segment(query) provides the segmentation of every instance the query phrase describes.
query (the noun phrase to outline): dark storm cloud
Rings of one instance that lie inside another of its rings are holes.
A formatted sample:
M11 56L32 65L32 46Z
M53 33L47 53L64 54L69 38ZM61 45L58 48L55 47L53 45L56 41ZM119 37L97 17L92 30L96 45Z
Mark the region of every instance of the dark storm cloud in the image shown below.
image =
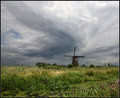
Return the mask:
M75 45L76 41L73 37L69 35L69 30L68 28L66 32L64 29L64 31L59 29L58 26L58 24L55 24L54 21L53 21L49 19L44 18L43 13L42 15L42 11L40 16L37 15L22 3L20 1L19 3L11 4L7 4L7 6L10 12L20 21L25 25L28 26L28 27L38 31L38 32L41 31L45 32L48 36L49 34L50 39L51 39L56 43L50 44L49 45L49 40L48 38L48 42L44 42L46 43L48 43L44 48L45 49L41 51L39 50L25 50L24 54L22 53L23 55L33 57L31 56L35 56L40 57L40 56L48 58L52 57L52 56L66 53L72 51L72 49ZM39 36L38 38L36 38L33 42L33 46L35 42L36 43L38 48L39 46L40 48L40 43L45 41L40 40ZM82 40L82 37L80 42L79 42L82 48L84 45L84 44ZM17 6L20 5L22 6ZM23 10L24 9L26 10ZM18 12L20 13L17 13Z
M112 56L119 57L119 53L118 52L116 53L111 53Z
M10 12L20 21L25 25L29 27L30 28L40 31L43 31L49 35L49 37L53 40L54 40L55 43L54 44L50 44L49 46L49 44L45 47L43 51L29 50L25 51L27 52L23 54L27 56L38 56L49 57L47 58L54 56L56 54L64 53L67 52L71 51L71 47L74 47L75 41L72 37L72 36L69 35L65 32L67 31L63 31L59 30L60 29L56 27L56 23L55 25L53 20L52 22L50 19L45 19L42 14L38 16L32 11L22 3L20 1L19 3L15 5L16 4L7 4L7 6ZM38 43L38 47L40 47L40 45L39 44L43 41L39 40L39 36L38 38L34 40L36 41L33 43ZM23 6L18 6L18 5L22 5ZM20 13L17 13L18 12Z
M36 39L34 41L38 47L40 47L40 43L42 42L47 44L44 48L44 49L40 51L41 50L37 50L29 49L25 50L25 52L21 54L24 54L22 55L32 57L34 56L47 58L51 58L55 55L61 55L59 54L63 55L68 52L71 52L72 51L74 46L75 46L75 41L72 37L65 33L63 32L65 31L60 31L54 30L56 31L52 30L53 34L55 32L60 32L55 36L51 36L51 39L54 39L55 42L53 43L49 43L49 40L44 41L44 40L42 41L38 39L40 39L39 37ZM81 47L83 45L82 41L81 43Z
M112 45L114 46L104 47L100 47L93 49L95 50L88 51L84 53L83 53L85 57L85 59L91 58L92 59L98 59L96 60L101 59L102 59L106 57L107 56L113 56L118 57L118 49L119 49L118 45ZM116 53L116 51L117 51L117 52Z
M14 65L23 64L21 63L25 64L21 61L27 60L26 59L20 56L16 56L14 57L6 55L7 56L3 56L1 60L2 61L2 65Z
M118 45L113 45L115 46L105 47L101 47L97 48L94 52L107 52L111 51L115 49L118 49L119 48Z

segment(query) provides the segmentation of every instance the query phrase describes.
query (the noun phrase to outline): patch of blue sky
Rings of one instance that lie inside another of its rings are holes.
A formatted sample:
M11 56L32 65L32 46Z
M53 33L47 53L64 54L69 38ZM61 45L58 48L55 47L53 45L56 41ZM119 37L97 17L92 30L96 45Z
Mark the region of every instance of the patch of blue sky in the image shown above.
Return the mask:
M22 37L19 32L17 32L14 30L10 30L6 33L13 33L14 34L14 38L18 39L22 39Z
M1 38L1 44L2 46L5 45L5 37L3 35Z

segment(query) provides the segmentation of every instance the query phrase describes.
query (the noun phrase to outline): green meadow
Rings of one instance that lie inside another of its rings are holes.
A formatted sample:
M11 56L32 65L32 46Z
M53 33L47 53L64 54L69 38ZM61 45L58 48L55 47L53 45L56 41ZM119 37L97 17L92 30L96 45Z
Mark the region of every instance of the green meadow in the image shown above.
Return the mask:
M93 68L87 67L76 67L70 68L62 66L48 66L44 67L30 66L1 66L1 96L4 97L20 97L33 96L61 97L119 97L119 67L109 67L105 66L101 67L91 67Z

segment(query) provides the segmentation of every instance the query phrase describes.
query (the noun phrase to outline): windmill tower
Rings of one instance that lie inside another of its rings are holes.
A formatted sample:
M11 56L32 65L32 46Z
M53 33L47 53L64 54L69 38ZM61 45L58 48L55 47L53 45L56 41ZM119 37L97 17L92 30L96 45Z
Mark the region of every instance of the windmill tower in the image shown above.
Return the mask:
M72 62L73 66L79 66L78 62L78 58L82 57L82 58L86 56L75 56L76 47L74 47L74 52L73 56L69 55L63 55L66 57L72 57Z
M111 66L110 60L108 63L108 66Z

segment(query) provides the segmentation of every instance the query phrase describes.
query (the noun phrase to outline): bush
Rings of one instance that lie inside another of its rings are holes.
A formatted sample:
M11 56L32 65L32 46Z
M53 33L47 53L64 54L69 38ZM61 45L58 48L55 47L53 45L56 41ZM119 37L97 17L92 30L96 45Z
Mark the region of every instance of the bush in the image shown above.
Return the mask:
M54 62L53 66L57 66L56 62L55 64Z
M45 65L47 64L40 62L38 62L36 65L36 66L41 67L47 66Z
M69 64L68 67L68 68L72 68L73 66L73 64Z
M98 68L103 67L101 66L98 65L98 66L95 67Z
M94 67L96 67L92 64L88 67L92 67L90 68Z
M85 67L85 64L83 64L82 67Z

